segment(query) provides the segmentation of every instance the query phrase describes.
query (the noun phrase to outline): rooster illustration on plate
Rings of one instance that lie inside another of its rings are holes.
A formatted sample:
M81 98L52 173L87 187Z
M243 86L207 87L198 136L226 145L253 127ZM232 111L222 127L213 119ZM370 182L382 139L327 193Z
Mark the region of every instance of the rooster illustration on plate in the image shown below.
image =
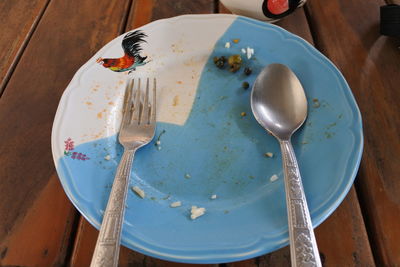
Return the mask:
M124 56L117 58L104 58L100 57L95 61L100 64L104 67L109 69L115 72L122 72L129 71L128 73L135 71L137 67L145 65L147 62L147 56L141 56L140 53L142 51L141 44L146 41L143 39L148 36L142 31L138 30L133 32L127 33L124 37L122 41L122 47L124 51Z

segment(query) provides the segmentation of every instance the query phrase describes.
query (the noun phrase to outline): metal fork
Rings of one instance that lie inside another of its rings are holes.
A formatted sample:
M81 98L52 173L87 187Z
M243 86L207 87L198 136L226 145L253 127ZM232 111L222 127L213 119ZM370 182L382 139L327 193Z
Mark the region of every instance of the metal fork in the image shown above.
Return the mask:
M124 103L123 117L119 134L119 141L124 148L124 152L117 170L106 209L104 213L103 220L90 266L92 267L107 266L117 266L118 262L121 234L125 208L125 204L128 188L132 163L136 150L150 142L154 137L156 121L156 79L153 80L152 100L149 100L149 79L147 78L145 94L142 102L140 86L141 81L139 77L137 87L134 80L129 81L126 88Z

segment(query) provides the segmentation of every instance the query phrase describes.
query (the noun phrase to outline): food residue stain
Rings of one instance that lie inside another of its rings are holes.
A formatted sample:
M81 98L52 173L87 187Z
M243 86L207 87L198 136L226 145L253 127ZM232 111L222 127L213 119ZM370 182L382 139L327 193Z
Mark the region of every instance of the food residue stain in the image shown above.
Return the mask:
M172 44L171 46L172 52L177 53L182 53L185 51L176 44Z
M182 84L184 82L180 81L175 82L178 84Z
M314 98L312 99L313 103L313 107L315 108L319 108L320 107L320 103L318 99L316 98Z
M329 129L337 125L337 123L335 122L330 124L325 128Z
M177 106L179 103L179 95L176 95L173 99L172 107L173 106Z
M97 115L98 120L99 119L102 119L102 112L99 112Z
M335 134L334 132L326 132L324 133L326 138L328 139L332 138Z

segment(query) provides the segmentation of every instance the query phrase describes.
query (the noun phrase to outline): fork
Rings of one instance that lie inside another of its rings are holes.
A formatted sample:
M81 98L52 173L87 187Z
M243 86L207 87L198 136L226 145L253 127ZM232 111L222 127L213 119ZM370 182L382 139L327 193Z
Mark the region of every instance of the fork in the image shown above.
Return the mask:
M149 78L147 78L145 94L142 102L141 95L141 81L139 77L136 87L134 78L127 83L124 101L123 116L118 139L120 144L124 147L124 152L118 166L117 170L101 226L90 267L108 266L117 266L118 263L122 226L124 215L126 198L128 189L131 169L135 152L141 147L147 144L153 139L156 125L156 79L153 80L152 101L149 100Z

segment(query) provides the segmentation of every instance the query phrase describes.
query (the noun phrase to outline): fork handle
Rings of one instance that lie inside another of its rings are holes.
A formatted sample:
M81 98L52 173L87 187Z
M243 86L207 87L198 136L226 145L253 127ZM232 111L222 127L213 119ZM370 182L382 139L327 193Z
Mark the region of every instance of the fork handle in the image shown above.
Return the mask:
M282 140L280 144L282 155L284 174L288 220L290 246L292 267L298 267L302 266L313 267L322 267L313 229L307 202L305 196L299 169L295 154L292 146L290 140Z
M135 151L133 150L125 150L119 164L107 205L104 215L93 256L92 255L91 267L110 266L117 266L118 264L120 243L123 219L124 217L125 205L128 188L131 169Z

